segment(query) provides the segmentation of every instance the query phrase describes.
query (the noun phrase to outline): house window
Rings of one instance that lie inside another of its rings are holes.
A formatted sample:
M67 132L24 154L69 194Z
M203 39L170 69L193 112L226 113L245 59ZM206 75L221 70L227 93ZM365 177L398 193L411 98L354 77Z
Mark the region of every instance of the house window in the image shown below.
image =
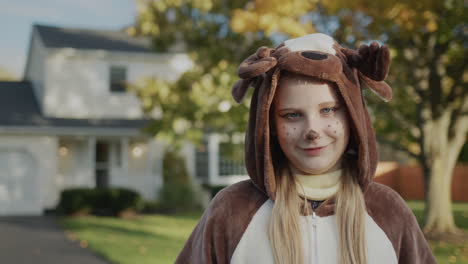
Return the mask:
M110 91L113 92L125 92L126 88L125 84L126 82L127 75L127 71L125 67L121 66L111 66L110 71Z

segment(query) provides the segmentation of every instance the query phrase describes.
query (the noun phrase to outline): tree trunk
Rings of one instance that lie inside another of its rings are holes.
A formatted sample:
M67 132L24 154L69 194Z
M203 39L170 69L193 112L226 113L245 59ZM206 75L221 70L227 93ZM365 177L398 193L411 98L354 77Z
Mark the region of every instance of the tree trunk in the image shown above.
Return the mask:
M449 136L450 118L453 110L448 109L436 120L429 120L424 126L426 137L425 144L429 159L428 163L430 167L428 193L427 214L424 228L423 229L426 234L434 235L450 233L454 234L460 231L455 225L453 216L451 196L451 191L453 172L459 154L466 139L466 134L468 126L468 120L464 118L460 118L457 122L454 127L455 136L450 139Z

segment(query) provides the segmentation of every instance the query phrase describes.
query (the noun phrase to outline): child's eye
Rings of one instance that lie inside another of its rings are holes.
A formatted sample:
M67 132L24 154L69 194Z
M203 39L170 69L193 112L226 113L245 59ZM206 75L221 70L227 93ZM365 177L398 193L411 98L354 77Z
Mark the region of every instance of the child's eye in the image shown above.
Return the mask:
M322 109L321 108L321 112L325 114L329 114L333 112L336 112L338 108L336 107L327 107Z
M300 114L295 112L293 113L287 113L282 116L282 117L290 119L294 119L295 118L300 117Z

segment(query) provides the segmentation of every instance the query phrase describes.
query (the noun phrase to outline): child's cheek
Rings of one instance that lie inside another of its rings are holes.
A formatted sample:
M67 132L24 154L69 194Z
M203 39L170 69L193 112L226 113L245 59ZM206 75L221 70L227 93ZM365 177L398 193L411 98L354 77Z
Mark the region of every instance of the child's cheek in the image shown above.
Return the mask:
M299 131L298 127L291 125L282 124L279 128L280 129L280 133L282 138L287 141L292 141L296 138L297 138Z
M326 133L329 135L334 135L338 136L342 134L343 129L343 125L342 121L336 118L337 119L332 119L328 121L325 127Z

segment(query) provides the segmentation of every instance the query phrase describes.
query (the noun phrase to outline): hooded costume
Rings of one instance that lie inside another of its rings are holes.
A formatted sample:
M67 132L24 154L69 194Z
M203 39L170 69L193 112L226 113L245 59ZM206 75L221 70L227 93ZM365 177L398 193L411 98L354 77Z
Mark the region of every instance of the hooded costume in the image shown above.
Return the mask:
M365 224L368 263L389 264L401 263L410 264L430 264L436 262L413 213L398 193L386 186L373 181L378 160L376 140L370 117L360 90L365 87L369 88L385 101L392 99L392 90L384 81L388 72L390 63L388 47L376 44L363 45L357 51L342 47L329 36L317 33L286 41L275 48L262 47L240 64L238 72L241 79L233 86L232 95L237 102L241 102L249 86L254 88L251 101L249 121L245 141L245 162L250 179L237 183L225 188L214 197L177 258L176 263L256 263L274 263L274 259L268 238L267 228L275 197L276 186L271 151L270 127L269 112L282 70L314 77L334 83L348 110L350 121L351 139L357 156L355 162L358 169L358 182L363 192L366 206ZM305 230L303 234L305 263L316 263L332 264L337 263L338 247L334 195L320 204L312 203L308 204L313 215L302 214L300 221Z

